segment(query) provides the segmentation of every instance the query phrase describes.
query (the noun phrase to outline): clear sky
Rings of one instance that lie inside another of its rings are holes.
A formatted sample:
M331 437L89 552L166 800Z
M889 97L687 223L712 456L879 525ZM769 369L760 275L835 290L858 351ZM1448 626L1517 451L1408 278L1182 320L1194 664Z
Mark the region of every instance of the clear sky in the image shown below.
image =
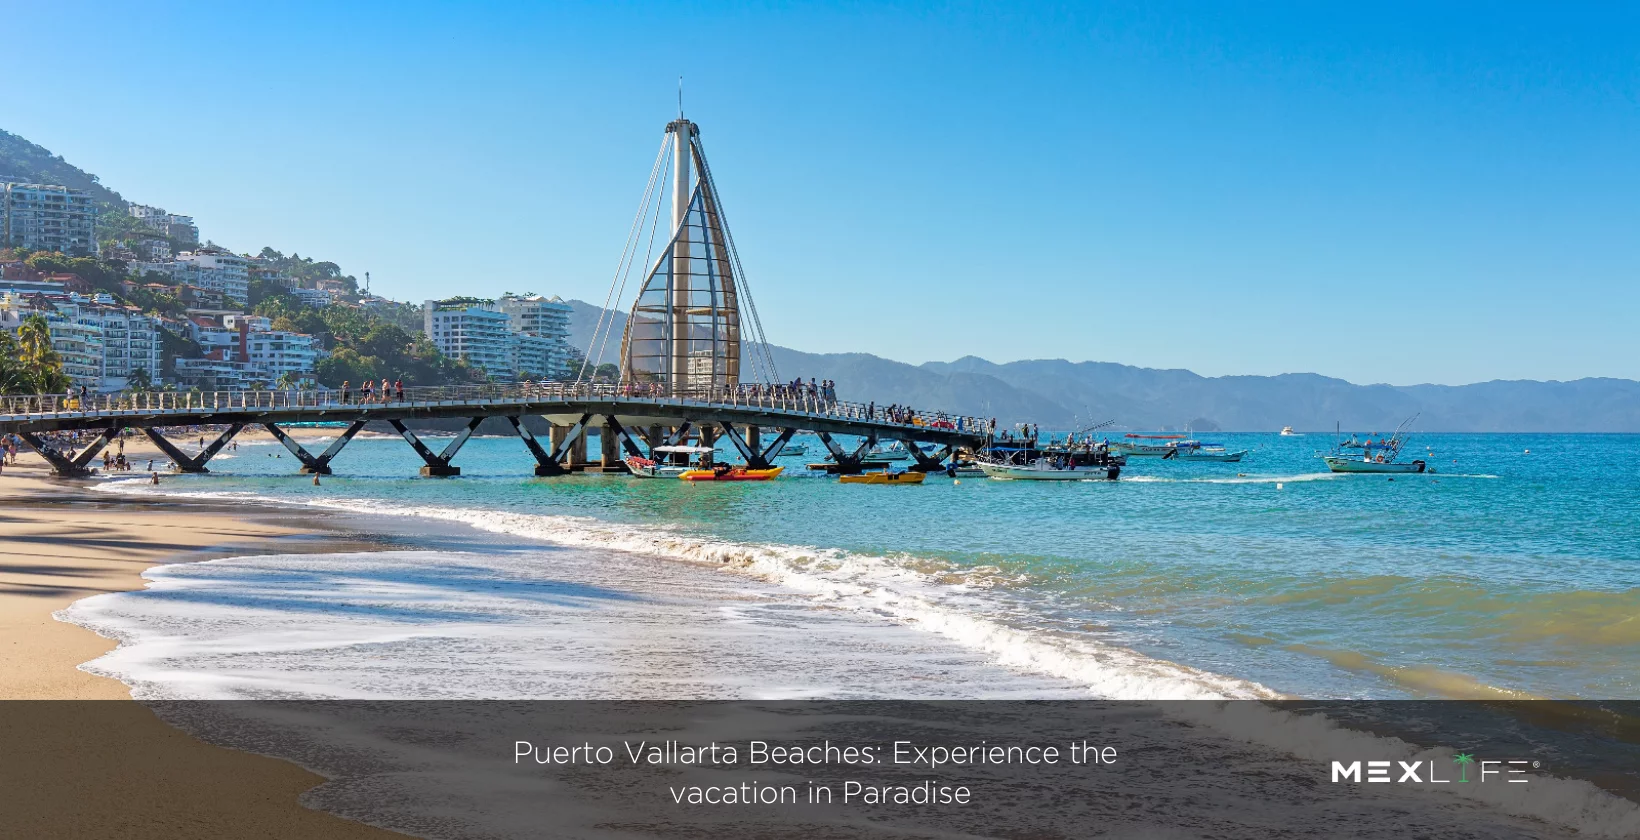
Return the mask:
M1459 383L1499 378L1640 377L1640 6L1478 3L1468 6L1250 3L1010 4L199 3L6 0L0 127L45 145L132 199L196 217L204 236L240 251L274 247L334 261L396 299L527 290L602 302L683 74L688 116L699 123L770 340L809 351L861 350L913 362L975 354L997 361L1058 357L1188 369L1210 375L1314 371L1360 382Z

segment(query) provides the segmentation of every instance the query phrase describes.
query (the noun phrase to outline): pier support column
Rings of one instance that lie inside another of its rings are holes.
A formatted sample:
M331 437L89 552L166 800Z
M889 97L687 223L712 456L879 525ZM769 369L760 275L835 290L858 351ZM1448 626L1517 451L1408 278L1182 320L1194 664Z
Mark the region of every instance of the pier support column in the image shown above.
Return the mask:
M111 425L92 442L71 459L57 451L53 446L42 441L33 432L22 432L18 435L51 466L54 476L61 478L77 478L90 476L92 471L88 464L121 432L123 426Z
M611 418L606 418L605 423L599 428L600 452L600 467L603 472L625 472L626 468L620 454L619 425Z
M769 469L772 465L772 461L796 432L795 428L784 429L781 435L766 448L760 448L757 444L757 426L748 426L745 439L730 422L719 422L723 434L740 453L750 469Z
M177 471L183 473L209 473L206 463L213 457L242 429L244 424L233 424L225 432L194 456L190 456L183 452L162 434L158 428L150 427L143 430L147 437L175 463Z
M319 456L312 455L274 423L263 424L303 465L298 471L302 474L331 475L329 463L342 449L365 425L365 420L356 420L350 424L349 428Z
M833 440L829 433L821 432L817 434L835 460L835 468L827 471L839 474L860 474L863 470L863 458L866 453L877 441L875 433L867 436L853 452L849 452Z
M483 416L470 419L467 425L439 454L435 454L421 442L419 438L404 425L402 421L394 419L388 421L424 460L425 464L420 470L420 474L425 477L452 477L461 475L460 468L452 465L451 461L483 420Z
M929 456L918 446L916 442L908 437L901 440L917 463L907 469L914 471L928 473L943 472L946 468L943 462L952 455L954 450L952 445L948 444L934 456Z
M572 458L572 451L579 445L581 452L585 452L585 431L593 415L585 414L574 424L567 426L553 425L549 433L550 450L542 450L538 440L525 429L518 418L508 418L538 461L535 473L538 477L553 477L566 475L576 469L577 464Z

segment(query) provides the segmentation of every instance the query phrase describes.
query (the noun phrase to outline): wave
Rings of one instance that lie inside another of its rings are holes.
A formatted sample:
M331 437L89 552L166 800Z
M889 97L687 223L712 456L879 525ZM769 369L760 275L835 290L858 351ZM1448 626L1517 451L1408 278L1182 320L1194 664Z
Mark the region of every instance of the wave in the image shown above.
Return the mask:
M361 514L416 517L456 522L484 530L573 547L626 552L709 566L761 579L806 594L817 605L883 618L948 639L1008 668L1071 681L1085 687L1094 696L1111 699L1271 699L1282 695L1256 682L1209 672L1084 638L1020 629L985 614L990 605L976 596L994 583L995 568L915 570L907 560L827 548L727 541L686 533L675 527L611 523L586 517L450 508L413 508L365 499L298 501L230 491L159 491L140 481L115 481L100 487L119 492L311 506Z

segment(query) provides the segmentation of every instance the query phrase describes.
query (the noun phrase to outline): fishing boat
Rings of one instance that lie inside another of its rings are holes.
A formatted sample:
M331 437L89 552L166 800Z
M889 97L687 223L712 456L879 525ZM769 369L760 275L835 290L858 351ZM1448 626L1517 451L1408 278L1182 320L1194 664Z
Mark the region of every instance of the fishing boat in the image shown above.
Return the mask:
M983 478L988 476L980 465L972 462L953 462L946 469L947 475L954 478Z
M881 470L855 475L844 475L839 478L839 482L845 484L905 485L921 485L926 477L925 473L913 471L892 472L887 470Z
M783 467L774 467L766 469L753 469L725 464L719 464L709 468L689 469L678 476L685 481L761 481L771 480L781 474Z
M1331 471L1339 473L1424 473L1427 468L1426 461L1418 459L1403 463L1397 460L1409 437L1407 431L1417 414L1403 422L1391 436L1378 440L1357 441L1353 436L1336 444L1333 452L1321 456Z
M1247 450L1229 451L1224 445L1190 440L1171 443L1172 452L1162 457L1169 460L1195 461L1239 462L1247 454Z
M1056 480L1060 481L1107 480L1116 480L1120 471L1120 466L1098 467L1076 467L1061 459L1042 458L1024 464L984 461L977 462L985 474L990 478L1004 480Z
M1164 457L1173 451L1172 442L1186 439L1187 435L1151 435L1127 434L1122 441L1113 442L1108 446L1112 453L1130 457ZM1157 444L1149 441L1163 441Z
M711 446L655 446L651 452L655 459L636 456L629 456L623 460L631 474L638 477L674 479L691 470L705 469L708 462L707 458L716 452ZM680 455L686 461L694 461L693 465L677 464L667 462Z

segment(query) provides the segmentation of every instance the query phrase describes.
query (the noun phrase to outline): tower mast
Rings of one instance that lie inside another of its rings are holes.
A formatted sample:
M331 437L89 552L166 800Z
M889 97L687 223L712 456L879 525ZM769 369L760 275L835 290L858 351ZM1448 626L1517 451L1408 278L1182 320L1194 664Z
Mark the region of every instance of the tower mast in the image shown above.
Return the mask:
M687 222L690 204L694 191L692 174L693 142L697 129L693 123L682 118L680 98L680 118L667 125L667 131L673 135L673 183L672 230L682 232L673 243L673 260L669 293L668 360L667 381L673 396L678 396L686 389L689 379L690 319L690 291L692 284L690 237L683 227Z

